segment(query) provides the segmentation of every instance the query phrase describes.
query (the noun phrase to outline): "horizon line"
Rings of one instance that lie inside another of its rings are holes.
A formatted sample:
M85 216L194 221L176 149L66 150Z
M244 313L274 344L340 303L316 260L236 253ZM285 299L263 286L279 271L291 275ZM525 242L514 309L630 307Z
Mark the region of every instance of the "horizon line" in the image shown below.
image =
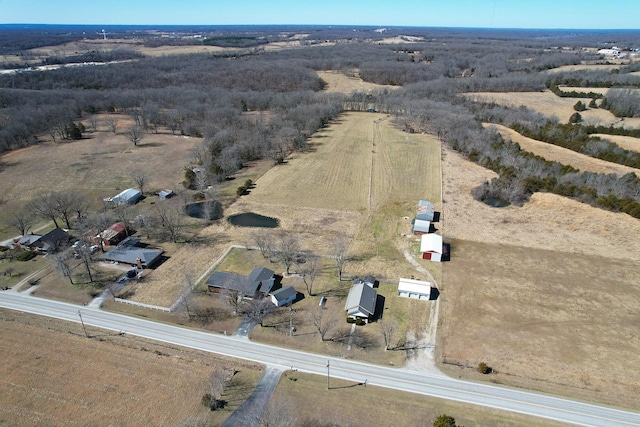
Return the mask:
M0 26L78 26L130 27L262 27L326 27L371 28L412 28L462 30L520 30L543 31L621 31L640 32L639 28L591 28L547 27L498 27L464 26L460 27L452 26L418 25L405 25L391 24L387 25L365 24L271 24L264 23L240 24L202 24L204 23L180 24L157 23L151 24L118 24L96 23L31 23L27 22L21 23L10 22L8 23L0 23Z

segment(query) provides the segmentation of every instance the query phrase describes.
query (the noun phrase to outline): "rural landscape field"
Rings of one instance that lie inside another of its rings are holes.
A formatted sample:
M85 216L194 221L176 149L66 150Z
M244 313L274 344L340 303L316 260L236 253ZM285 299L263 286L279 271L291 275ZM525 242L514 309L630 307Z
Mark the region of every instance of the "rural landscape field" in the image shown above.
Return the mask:
M595 48L604 46L596 35L574 40L572 47L557 52L554 37L534 41L509 34L522 52L498 37L488 41L463 33L390 34L368 30L357 41L343 28L321 33L299 30L210 36L205 44L186 36L158 38L154 33L77 40L2 53L4 73L0 75L0 238L5 245L0 262L2 292L77 304L79 316L84 306L288 349L549 394L639 412L640 372L635 368L639 350L640 212L640 65L632 48L614 66ZM2 309L0 313L3 363L0 387L0 425L222 425L255 391L266 365L189 349L58 320ZM285 366L267 405L252 417L254 425L343 426L352 424L430 426L443 414L454 415L458 425L550 426L564 424L521 414L339 380L332 391L322 377ZM288 306L264 308L270 297L244 296L215 289L209 277L214 271L249 276L257 266L275 271L277 287L293 286L297 298ZM119 221L142 248L163 254L151 266L102 258L117 245L104 241L102 229ZM420 234L412 231L419 200L430 200L438 214L427 234L441 235L449 251L444 263L424 260ZM345 322L345 304L355 278L375 277L376 310L361 323ZM20 235L45 234L59 227L67 229L69 238L53 250L27 248ZM403 298L397 294L400 277L430 282L431 300ZM58 66L85 55L115 59L107 65L61 66L38 72L23 70L54 60ZM500 43L507 52L492 64L463 55L446 58L446 37L461 53L488 54ZM128 188L140 189L141 198L129 207L107 200ZM233 218L245 214L274 221L276 226L234 225ZM48 212L44 203L62 194L76 201L64 210L59 200ZM212 377L232 371L215 400ZM381 410L387 406L404 408L397 413ZM158 196L169 189L173 198Z

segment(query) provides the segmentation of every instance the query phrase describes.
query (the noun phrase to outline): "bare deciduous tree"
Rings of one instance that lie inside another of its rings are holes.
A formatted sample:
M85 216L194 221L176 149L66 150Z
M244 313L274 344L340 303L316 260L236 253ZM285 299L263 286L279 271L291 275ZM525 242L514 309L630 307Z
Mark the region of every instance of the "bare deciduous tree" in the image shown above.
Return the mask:
M57 212L56 208L55 201L51 193L47 194L42 194L38 196L29 203L27 208L35 214L35 215L45 219L48 219L53 221L56 228L60 227L57 221L58 210Z
M265 230L261 230L254 232L251 238L252 242L258 247L264 259L270 258L273 251L273 234Z
M286 269L286 274L290 274L290 269L294 262L299 251L300 246L298 237L294 234L282 232L277 235L277 259L284 264Z
M114 117L107 117L103 119L103 121L110 131L115 135L117 131L118 120Z
M311 254L306 254L305 258L305 262L302 267L300 271L302 278L307 290L309 296L313 296L313 286L316 278L320 271L319 261L317 257Z
M137 170L132 173L132 178L135 184L138 188L141 194L144 195L144 191L145 187L148 183L148 176L146 172L141 170Z
M88 280L91 284L93 282L93 278L91 260L92 262L91 255L91 251L89 243L84 243L75 249L76 256L81 262L84 265Z
M63 277L69 278L71 285L74 285L72 274L73 267L72 264L72 258L71 254L67 251L63 252L59 252L55 253L49 255L49 259L52 264L53 268Z
M338 237L334 242L333 248L334 250L334 257L336 264L338 270L339 280L342 280L342 275L345 263L348 259L348 254L347 249L348 243L347 239L343 237Z
M397 328L397 322L395 318L390 318L392 319L387 320L383 318L378 322L380 326L381 333L383 337L385 351L390 349L392 344L393 338Z
M160 225L168 234L173 243L177 243L179 236L184 224L183 217L183 213L179 206L174 204L173 205L163 204L156 204L156 211L159 219Z
M308 316L310 321L316 329L322 341L326 341L326 335L332 328L335 323L334 319L327 318L324 314L324 310L319 307L315 307L314 309L308 312Z
M269 299L263 299L259 300L252 300L250 304L246 307L245 312L246 316L250 319L258 323L262 327L264 327L264 320L276 311L276 307Z
M225 300L232 310L234 315L237 315L244 311L243 309L244 305L244 301L242 295L239 291L233 290L229 290L223 294Z
M22 209L22 210L12 213L9 219L9 223L11 226L19 231L21 235L25 235L28 230L34 223L34 219L32 214L30 210L26 209Z
M129 127L126 133L128 139L135 145L133 146L137 146L139 142L143 139L144 135L144 129L143 127L138 125L134 125L134 126Z

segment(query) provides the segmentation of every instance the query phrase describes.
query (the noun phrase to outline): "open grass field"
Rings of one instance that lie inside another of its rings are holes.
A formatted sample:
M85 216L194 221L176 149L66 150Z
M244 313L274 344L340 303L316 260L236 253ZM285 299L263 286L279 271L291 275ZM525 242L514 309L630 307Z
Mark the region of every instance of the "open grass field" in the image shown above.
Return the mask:
M7 310L0 310L0 358L0 425L9 427L32 426L179 426L199 420L219 425L250 395L262 374L262 366L242 361L222 358L206 353L166 345L133 337L115 335L98 329L88 328L91 339L85 338L81 325ZM207 392L209 375L216 369L223 368L239 370L223 397L229 404L219 412L210 412L200 404L202 395Z
M207 422L214 426L220 425L253 390L262 372L261 366L241 361L223 358L193 350L173 347L133 337L111 335L107 332L91 328L87 331L94 337L88 340L79 325L12 311L0 310L0 335L3 345L0 349L3 362L0 368L1 426L14 427L63 425L122 426L130 427L155 425L184 426ZM479 426L554 426L558 424L535 418L375 387L354 387L352 383L332 378L330 383L333 389L327 390L325 377L288 371L283 374L269 407L287 412L287 419L334 421L346 426L365 419L370 425L389 426L430 426L437 416L444 413L454 416L459 424ZM223 411L210 412L201 406L200 399L206 391L208 376L214 369L222 367L234 368L239 371L223 397L229 404Z
M598 134L593 135L610 141L616 144L622 148L628 150L633 151L640 152L640 138L636 138L632 137L616 135Z
M334 92L346 94L349 94L355 91L369 91L381 89L394 89L399 86L382 85L366 82L357 76L352 76L350 77L340 72L334 71L317 71L318 76L324 80L327 84L324 90L327 92Z
M146 191L152 192L157 189L168 188L177 190L182 187L181 182L184 178L184 167L188 162L189 151L200 140L196 138L186 138L163 133L157 134L146 134L138 146L134 146L124 134L129 117L119 116L118 133L115 135L100 128L98 132L88 133L85 139L71 142L55 143L49 140L28 148L10 152L0 157L0 189L4 203L0 215L6 215L13 210L18 209L39 194L50 191L78 191L87 195L94 203L95 208L101 207L103 198L112 196L129 187L135 187L132 175L135 170L143 170L150 179ZM5 217L0 219L0 237L8 238L16 234L15 230L7 228Z
M628 173L635 173L640 176L640 169L633 168L602 160L545 142L536 140L525 136L505 126L492 124L486 126L494 126L503 138L507 139L519 144L523 150L533 153L550 161L555 161L565 165L569 165L582 171L588 171L597 173L614 174L622 176ZM635 138L628 138L632 140L638 140ZM640 145L636 145L637 151Z
M562 123L568 123L570 117L575 111L572 107L580 100L584 102L584 99L560 97L547 90L543 92L478 92L464 94L468 98L482 102L494 102L501 105L516 108L520 106L524 106L540 113L548 117L555 117ZM628 128L636 128L640 127L640 118L626 118L622 120L616 117L607 110L599 109L589 109L580 113L583 119L583 123L589 125L595 125L614 126Z
M546 71L546 73L568 72L575 71L587 70L591 71L596 70L601 70L610 71L620 69L621 64L580 64L576 65L569 65L557 67Z
M452 240L452 250L455 255L445 267L446 290L443 294L441 317L442 357L445 362L464 364L471 372L483 360L497 372L486 378L494 382L568 395L591 401L638 410L640 406L637 397L640 392L640 373L634 368L640 346L640 337L637 326L640 321L640 272L636 261L618 259L609 254L598 251L588 255L580 255L547 250L513 246L507 240L501 244L490 244ZM446 369L447 373L455 375L457 369Z
M443 265L443 283L437 351L449 362L469 367L464 369L442 365L447 374L479 380L488 380L637 409L637 396L640 384L635 367L635 355L640 349L637 327L640 298L637 287L639 276L640 244L635 237L640 234L640 222L628 215L609 212L550 194L537 193L522 207L493 208L473 200L469 190L495 174L461 158L457 153L444 149L444 233L451 241L451 262ZM489 377L481 377L474 369L480 360L497 369L498 373Z

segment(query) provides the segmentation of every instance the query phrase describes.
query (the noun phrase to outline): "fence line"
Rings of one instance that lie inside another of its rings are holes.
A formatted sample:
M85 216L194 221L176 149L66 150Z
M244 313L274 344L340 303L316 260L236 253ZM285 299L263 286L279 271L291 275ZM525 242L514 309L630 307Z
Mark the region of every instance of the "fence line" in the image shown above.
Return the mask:
M141 307L160 311L167 312L171 312L170 308L153 305L138 302L125 299L121 298L115 298L115 301L118 302Z

